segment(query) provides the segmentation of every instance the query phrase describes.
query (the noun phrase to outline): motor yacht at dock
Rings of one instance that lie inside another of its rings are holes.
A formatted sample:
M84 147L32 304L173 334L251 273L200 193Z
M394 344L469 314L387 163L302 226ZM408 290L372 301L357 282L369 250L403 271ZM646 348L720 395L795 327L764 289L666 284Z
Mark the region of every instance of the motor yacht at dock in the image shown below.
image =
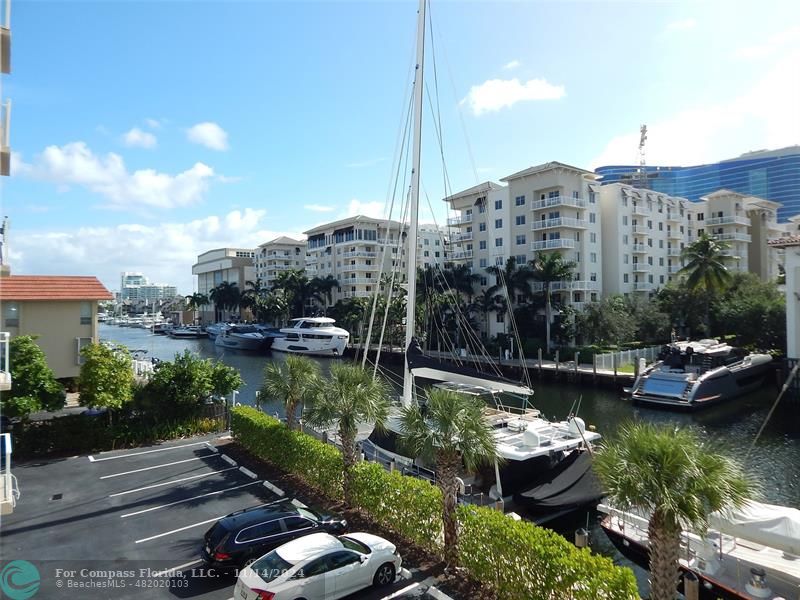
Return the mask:
M326 317L303 317L290 320L293 326L280 329L280 333L286 337L275 337L272 346L272 350L290 353L337 357L342 356L348 344L350 335L346 330L334 326L336 320Z

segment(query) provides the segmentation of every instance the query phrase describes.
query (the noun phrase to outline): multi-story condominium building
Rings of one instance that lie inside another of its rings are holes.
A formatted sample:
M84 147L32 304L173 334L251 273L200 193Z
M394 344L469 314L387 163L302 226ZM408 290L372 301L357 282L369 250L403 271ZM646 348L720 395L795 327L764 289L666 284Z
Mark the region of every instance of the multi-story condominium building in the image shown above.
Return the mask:
M457 265L467 265L480 275L488 265L502 264L506 261L504 257L509 247L508 228L509 215L508 188L493 182L485 182L444 198L452 210L458 212L457 216L447 219L450 230L450 250L447 262Z
M441 227L434 224L421 224L418 228L418 238L417 261L418 266L423 267L444 266L449 245L449 239L446 227Z
M152 284L142 273L134 272L122 272L121 277L120 300L129 300L137 303L148 304L174 298L177 294L177 290L176 286L165 284Z
M192 273L197 276L197 292L208 296L213 288L224 282L228 282L237 286L240 291L244 291L246 281L256 281L255 262L256 251L252 249L232 248L221 248L208 251L198 256L197 263L192 266ZM199 314L202 323L211 323L219 316L214 314L214 305L203 306Z
M255 263L256 277L261 283L262 287L268 288L272 286L279 274L291 269L300 270L305 269L306 241L293 239L283 236L260 245L257 250Z
M332 293L333 304L342 299L371 296L380 283L380 272L388 273L394 268L405 269L405 235L400 235L405 226L398 222L379 219L358 215L316 227L304 233L307 237L306 269L308 276L324 278L331 275L339 282L340 288Z
M10 334L11 338L24 335L37 336L36 342L45 354L48 365L57 378L78 377L82 362L81 349L88 344L99 342L97 318L98 302L102 300L112 300L113 296L96 277L74 276L47 276L5 275L9 270L4 270L0 280L0 304L2 308L2 329Z
M664 194L696 201L720 189L728 189L746 195L769 199L782 205L778 214L778 221L785 222L790 216L800 213L800 145L769 151L765 150L747 153L739 157L711 164L692 166L646 166L647 183L645 187ZM618 182L637 185L639 165L613 165L600 167L595 170L602 178L603 184Z

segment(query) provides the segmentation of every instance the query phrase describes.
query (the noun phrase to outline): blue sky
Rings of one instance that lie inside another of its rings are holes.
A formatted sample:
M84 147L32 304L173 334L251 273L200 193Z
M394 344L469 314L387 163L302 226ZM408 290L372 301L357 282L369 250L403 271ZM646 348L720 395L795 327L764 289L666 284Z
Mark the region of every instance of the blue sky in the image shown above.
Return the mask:
M120 271L143 271L152 281L175 283L184 294L192 291L191 266L198 253L219 246L253 247L280 234L299 233L319 223L357 213L381 215L390 184L396 140L409 94L417 2L96 2L15 0L12 7L13 72L3 78L2 97L12 99L13 176L1 182L2 210L11 219L9 246L14 274L96 274L110 289L117 289ZM445 156L452 191L553 159L583 167L636 162L639 124L649 124L648 163L693 164L728 158L750 150L800 144L800 2L435 2L431 9ZM435 212L423 211L422 221L445 219L443 175L427 111L422 181Z

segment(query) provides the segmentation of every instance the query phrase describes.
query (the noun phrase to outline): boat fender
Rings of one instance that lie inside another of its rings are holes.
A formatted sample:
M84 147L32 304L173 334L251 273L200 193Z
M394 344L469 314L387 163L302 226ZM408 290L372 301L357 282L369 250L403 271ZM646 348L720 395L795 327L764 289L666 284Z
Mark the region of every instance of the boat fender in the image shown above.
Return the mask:
M577 438L582 436L580 435L586 432L586 426L584 420L578 417L572 417L569 421L568 431L572 437Z

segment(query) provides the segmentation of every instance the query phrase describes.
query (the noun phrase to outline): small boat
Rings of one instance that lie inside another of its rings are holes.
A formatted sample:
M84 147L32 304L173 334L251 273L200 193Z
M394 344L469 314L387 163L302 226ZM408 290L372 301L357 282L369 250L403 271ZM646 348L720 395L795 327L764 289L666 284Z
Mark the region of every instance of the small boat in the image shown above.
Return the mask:
M229 325L219 329L217 334L214 339L216 346L233 349L255 351L265 349L267 344L267 339L255 326L249 325Z
M152 325L152 333L154 334L167 335L172 328L172 324L168 322L157 322Z
M206 332L209 339L215 340L216 338L223 329L227 328L232 324L225 322L220 322L208 325L204 328Z
M699 579L700 599L750 600L767 599L773 600L797 598L800 587L800 510L751 501L741 509L712 514L709 519L711 529L703 535L682 531L679 561L681 573L691 572ZM622 554L643 568L649 568L648 516L630 511L625 511L601 503L597 510L603 515L601 526L609 538Z
M171 329L168 334L170 338L183 339L193 339L205 337L207 336L206 332L202 330L199 326L190 325L188 326L184 326Z
M272 346L272 350L290 353L338 357L342 355L347 346L349 339L349 331L334 326L335 320L327 317L304 317L291 320L292 327L279 329L282 337L275 337Z
M680 341L664 346L657 362L642 370L629 392L633 401L637 403L691 410L719 403L756 389L761 385L771 366L772 358L769 354L750 353L713 339L703 339L698 341Z

